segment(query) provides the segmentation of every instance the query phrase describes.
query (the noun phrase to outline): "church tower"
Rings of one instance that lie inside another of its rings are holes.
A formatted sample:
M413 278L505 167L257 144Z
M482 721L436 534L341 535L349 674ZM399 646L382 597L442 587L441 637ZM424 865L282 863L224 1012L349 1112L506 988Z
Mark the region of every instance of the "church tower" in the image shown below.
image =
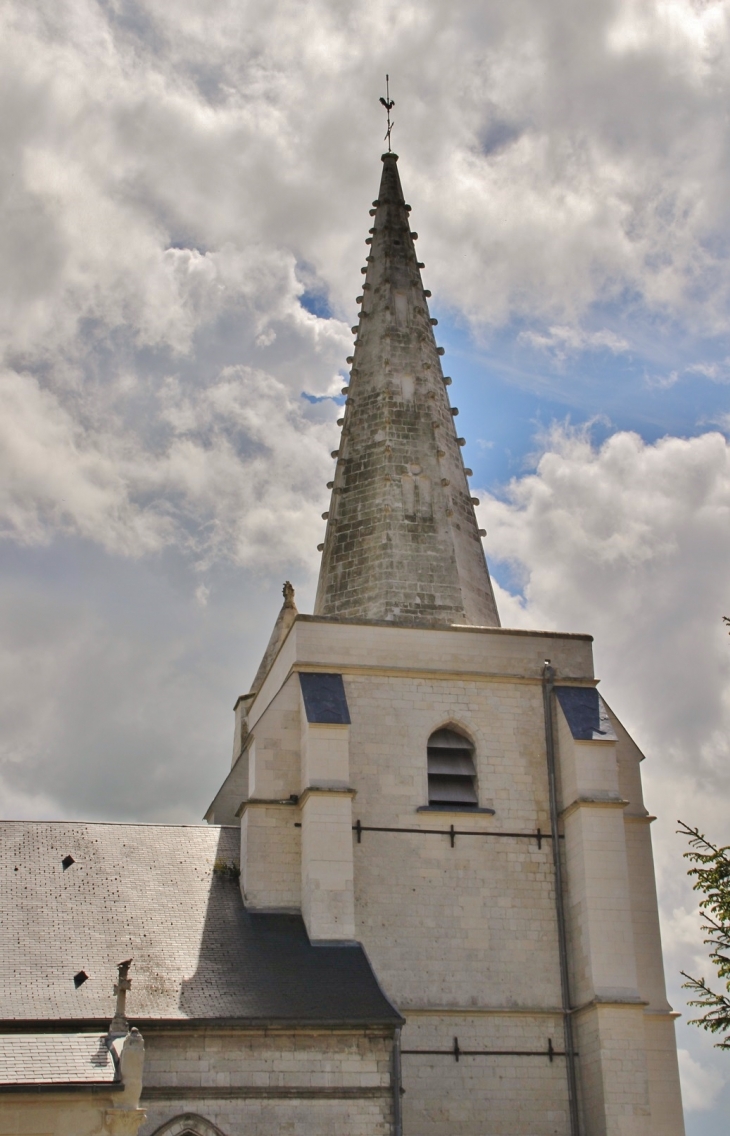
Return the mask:
M392 1036L389 1097L372 1132L425 1136L684 1136L673 1019L666 997L648 816L642 797L639 750L597 690L590 635L501 628L454 422L455 418L426 300L395 154L388 152L373 210L351 371L313 616L297 612L291 586L251 692L238 700L232 769L205 817L212 823L241 825L241 890L247 913L301 913L310 945L361 944L384 993L403 1020ZM307 1124L304 1101L300 1131L326 1131Z

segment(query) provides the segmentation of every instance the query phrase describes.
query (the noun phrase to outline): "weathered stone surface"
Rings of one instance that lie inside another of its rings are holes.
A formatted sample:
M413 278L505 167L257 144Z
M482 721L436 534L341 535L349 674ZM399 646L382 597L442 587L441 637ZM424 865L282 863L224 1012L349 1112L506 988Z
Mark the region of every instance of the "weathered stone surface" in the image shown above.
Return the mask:
M323 552L315 614L421 624L499 626L499 620L430 319L394 154L386 154L375 217L349 390Z

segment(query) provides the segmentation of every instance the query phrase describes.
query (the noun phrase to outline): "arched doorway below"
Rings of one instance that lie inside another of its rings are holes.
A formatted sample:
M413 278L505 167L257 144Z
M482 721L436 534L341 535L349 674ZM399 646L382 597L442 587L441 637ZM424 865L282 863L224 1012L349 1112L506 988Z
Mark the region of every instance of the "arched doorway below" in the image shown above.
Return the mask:
M204 1118L196 1114L183 1114L168 1121L154 1131L153 1136L226 1136L219 1128Z

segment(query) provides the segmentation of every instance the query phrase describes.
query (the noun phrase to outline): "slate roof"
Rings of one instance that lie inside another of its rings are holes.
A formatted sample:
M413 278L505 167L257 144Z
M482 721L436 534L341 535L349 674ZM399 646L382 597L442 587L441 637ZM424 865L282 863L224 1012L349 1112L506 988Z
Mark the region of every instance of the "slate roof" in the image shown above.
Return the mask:
M0 1024L62 1021L107 1024L115 1004L112 992L118 962L132 956L132 987L126 1007L130 1021L143 1027L145 1021L171 1020L359 1024L397 1024L401 1019L381 991L364 952L358 945L311 946L300 916L252 914L245 910L236 878L213 868L238 862L240 831L238 827L0 821ZM77 988L73 977L83 970L90 978ZM70 855L74 861L65 871L61 862Z
M51 1086L99 1084L108 1085L116 1081L116 1066L103 1034L15 1034L0 1036L0 1086Z
M338 673L308 673L300 672L299 679L308 723L341 724L350 724L350 717L342 675Z
M616 741L617 739L606 707L596 688L561 686L556 686L555 692L574 739L588 741L599 740Z

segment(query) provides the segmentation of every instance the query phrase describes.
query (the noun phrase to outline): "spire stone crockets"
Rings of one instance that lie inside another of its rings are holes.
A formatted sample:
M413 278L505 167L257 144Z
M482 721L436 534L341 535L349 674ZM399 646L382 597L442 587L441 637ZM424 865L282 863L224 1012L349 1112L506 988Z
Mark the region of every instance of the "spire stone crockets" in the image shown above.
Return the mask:
M325 537L315 609L315 615L427 625L500 625L455 426L433 330L409 221L410 206L404 203L397 167L397 154L383 154L383 174L374 213L350 382Z

